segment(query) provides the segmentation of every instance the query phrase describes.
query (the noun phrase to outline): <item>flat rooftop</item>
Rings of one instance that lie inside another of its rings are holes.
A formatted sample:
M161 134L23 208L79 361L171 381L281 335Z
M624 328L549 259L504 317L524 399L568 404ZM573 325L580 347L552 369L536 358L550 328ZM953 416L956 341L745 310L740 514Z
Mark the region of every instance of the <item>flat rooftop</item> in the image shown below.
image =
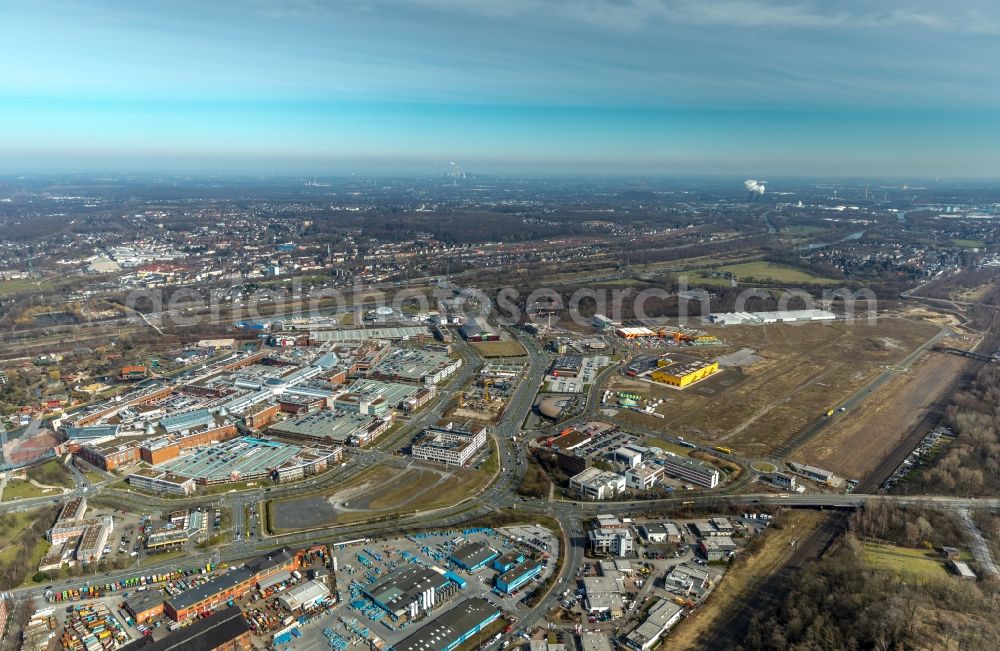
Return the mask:
M269 430L278 435L284 434L295 437L307 437L319 439L330 439L343 444L354 434L364 430L376 420L374 416L323 409L300 417L286 420L270 425Z
M234 475L251 476L271 470L297 456L302 448L297 446L264 439L248 437L240 437L202 448L168 461L155 467L172 475L209 480L228 480Z
M441 651L452 648L472 631L500 616L500 611L484 599L477 597L465 601L428 623L396 644L392 646L393 651Z
M448 354L436 351L421 349L398 349L392 351L376 364L372 371L388 375L395 376L411 381L418 382L426 375L433 372L452 361Z
M420 594L432 587L439 588L449 581L433 569L417 565L408 565L393 571L380 580L368 587L366 591L368 596L391 611L395 611L404 608L418 598Z
M404 400L417 394L421 390L420 386L367 379L359 379L351 384L348 388L348 392L364 396L369 399L382 395L390 405L397 405Z

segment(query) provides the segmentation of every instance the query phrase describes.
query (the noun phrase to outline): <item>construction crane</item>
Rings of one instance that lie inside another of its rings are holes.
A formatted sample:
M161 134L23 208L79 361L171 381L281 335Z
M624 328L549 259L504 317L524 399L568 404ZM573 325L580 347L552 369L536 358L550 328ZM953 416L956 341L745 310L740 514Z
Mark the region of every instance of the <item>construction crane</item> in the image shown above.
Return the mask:
M483 392L483 397L484 401L489 402L490 400L489 387L496 381L492 379L489 378L482 380Z

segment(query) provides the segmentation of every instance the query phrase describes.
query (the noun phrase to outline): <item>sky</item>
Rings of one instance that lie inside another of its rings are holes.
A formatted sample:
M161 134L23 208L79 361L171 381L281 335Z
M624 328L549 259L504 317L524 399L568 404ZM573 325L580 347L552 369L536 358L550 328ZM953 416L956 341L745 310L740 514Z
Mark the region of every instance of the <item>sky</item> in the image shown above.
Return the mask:
M0 171L54 170L341 173L345 171L434 174L453 161L470 174L569 173L1000 177L1000 3L993 0L430 0L205 0L114 1L0 0Z

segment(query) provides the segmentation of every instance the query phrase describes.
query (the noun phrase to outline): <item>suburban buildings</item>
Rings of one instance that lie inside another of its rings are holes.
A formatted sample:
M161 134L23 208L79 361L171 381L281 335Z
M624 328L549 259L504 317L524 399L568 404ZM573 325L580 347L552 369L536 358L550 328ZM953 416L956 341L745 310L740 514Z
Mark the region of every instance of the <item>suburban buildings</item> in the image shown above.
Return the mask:
M679 621L683 613L683 607L666 599L660 599L650 610L645 620L625 636L626 645L637 651L648 651L656 646L663 635Z
M598 515L595 522L588 532L588 539L594 553L618 556L624 556L631 553L634 549L634 541L630 527L611 515Z

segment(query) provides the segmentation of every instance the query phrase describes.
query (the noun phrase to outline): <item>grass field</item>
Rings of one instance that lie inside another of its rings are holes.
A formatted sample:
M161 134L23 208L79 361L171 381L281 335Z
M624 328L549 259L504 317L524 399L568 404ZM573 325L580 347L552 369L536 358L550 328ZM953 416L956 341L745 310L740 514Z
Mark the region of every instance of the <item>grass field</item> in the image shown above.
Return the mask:
M37 292L41 289L50 289L54 284L48 280L38 280L18 279L16 280L6 280L0 281L0 297L6 297L21 293L32 293Z
M74 482L68 469L57 459L53 459L45 463L27 469L26 474L28 478L33 479L40 484L70 488L74 487Z
M44 489L36 487L26 480L14 479L10 479L3 492L2 501L11 501L19 499L27 499L48 496L58 496L63 493L57 489Z
M688 456L692 449L687 447L683 446L661 439L653 437L648 437L642 442L647 446L654 447L671 452L679 456Z
M32 523L39 514L38 510L24 512L12 512L4 516L7 526L5 527L0 527L0 561L4 560L5 556L13 546L12 543L18 541L24 533L28 531Z
M518 357L526 355L524 347L518 341L495 341L491 342L474 342L470 344L479 354L486 358L514 357Z
M966 239L962 239L952 239L951 241L953 245L964 248L981 248L985 246L985 242L981 240Z
M818 276L809 273L789 266L774 264L764 261L756 261L722 266L712 269L694 270L690 275L698 277L700 283L706 283L727 286L731 283L728 275L724 277L713 277L712 274L718 272L735 275L738 284L742 281L748 281L761 282L769 280L784 284L835 284L841 282L835 279Z
M948 573L943 563L933 551L900 547L892 545L865 542L863 546L865 562L872 567L892 571L902 578L913 581L920 581L929 579L946 577Z
M51 525L57 511L56 507L51 506L27 512L12 512L0 514L0 566L3 566L4 583L0 585L3 589L11 588L21 583L34 573L39 561L49 549L49 544L43 537L44 529ZM19 560L19 556L24 550L28 550L28 556Z

